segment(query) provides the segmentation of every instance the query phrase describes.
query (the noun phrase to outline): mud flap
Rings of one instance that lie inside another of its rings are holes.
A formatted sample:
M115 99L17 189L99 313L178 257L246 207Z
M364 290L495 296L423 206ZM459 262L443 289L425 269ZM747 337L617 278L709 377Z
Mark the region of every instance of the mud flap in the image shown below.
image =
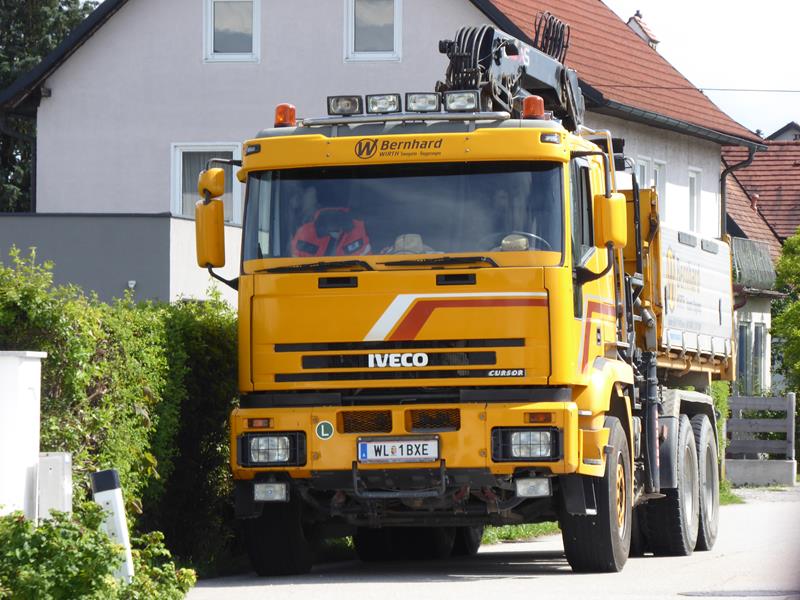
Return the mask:
M677 479L677 467L678 417L674 416L660 416L658 420L659 426L662 433L666 430L666 435L661 435L659 450L659 463L660 485L661 490L676 488L678 484Z
M563 507L566 512L573 515L597 515L597 502L593 482L594 478L575 474L559 476L559 485L561 492Z

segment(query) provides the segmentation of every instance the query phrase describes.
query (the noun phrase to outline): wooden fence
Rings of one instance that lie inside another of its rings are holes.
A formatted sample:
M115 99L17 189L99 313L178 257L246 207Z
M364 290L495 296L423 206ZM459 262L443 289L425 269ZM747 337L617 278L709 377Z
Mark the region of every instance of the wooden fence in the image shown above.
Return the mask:
M796 399L794 393L789 393L784 397L730 397L729 404L732 416L727 422L727 431L731 438L726 453L728 457L745 454L749 455L763 453L784 455L786 460L795 460L795 411ZM785 416L776 418L771 415L763 418L741 418L742 413L755 411L785 412ZM770 440L752 439L756 433L786 433L786 440ZM750 435L742 436L748 439L739 439L741 433Z

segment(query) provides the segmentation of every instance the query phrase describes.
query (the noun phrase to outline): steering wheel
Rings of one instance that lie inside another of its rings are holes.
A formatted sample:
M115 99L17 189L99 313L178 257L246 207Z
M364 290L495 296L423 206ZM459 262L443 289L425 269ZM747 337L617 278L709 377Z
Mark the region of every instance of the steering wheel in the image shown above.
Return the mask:
M502 239L509 235L514 234L523 236L531 242L531 247L534 248L538 245L542 250L552 251L552 246L545 238L529 232L516 231L504 232L500 231L490 233L481 237L478 241L478 247L482 248L486 247L487 250L492 250L499 247Z

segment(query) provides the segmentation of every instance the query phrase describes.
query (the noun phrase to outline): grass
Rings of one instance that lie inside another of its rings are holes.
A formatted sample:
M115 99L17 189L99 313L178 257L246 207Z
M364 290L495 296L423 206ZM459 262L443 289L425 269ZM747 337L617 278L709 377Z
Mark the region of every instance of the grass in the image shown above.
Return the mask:
M557 522L545 522L534 524L510 525L499 527L494 527L490 526L485 529L482 540L482 544L494 544L506 541L526 540L545 535L554 534L560 531Z
M725 480L720 482L720 505L727 505L740 504L744 503L744 500L734 492L729 481Z

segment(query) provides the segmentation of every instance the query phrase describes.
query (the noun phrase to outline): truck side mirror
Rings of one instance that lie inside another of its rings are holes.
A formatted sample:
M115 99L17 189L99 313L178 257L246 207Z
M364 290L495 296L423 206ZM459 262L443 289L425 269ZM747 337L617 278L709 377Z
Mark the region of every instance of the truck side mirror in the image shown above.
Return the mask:
M596 195L594 199L594 221L595 243L596 247L606 247L609 243L616 249L624 248L627 242L627 223L626 200L624 195L620 193L612 193L610 197L600 194Z
M224 208L223 201L219 198L224 192L224 171L218 167L201 172L198 181L198 191L203 199L195 203L196 247L197 261L200 268L213 267L223 267L225 263L224 228Z

